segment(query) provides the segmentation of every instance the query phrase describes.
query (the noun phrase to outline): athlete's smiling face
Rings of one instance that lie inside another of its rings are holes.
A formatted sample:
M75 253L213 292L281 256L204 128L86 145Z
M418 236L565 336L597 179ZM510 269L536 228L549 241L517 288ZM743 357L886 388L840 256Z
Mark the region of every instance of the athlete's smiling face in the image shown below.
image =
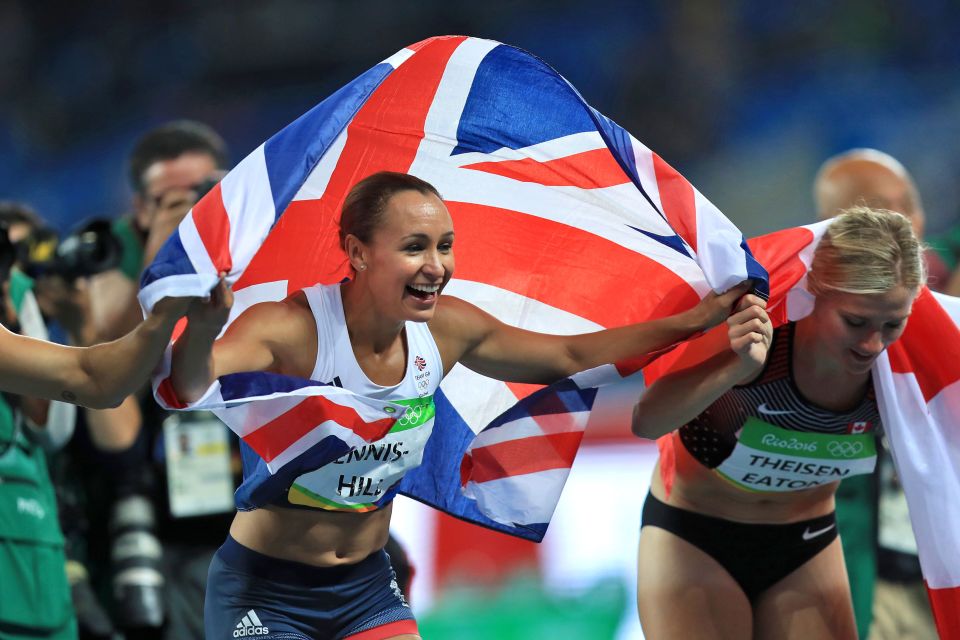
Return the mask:
M394 194L388 201L381 221L373 233L370 242L366 245L367 255L363 277L376 299L379 311L396 320L427 321L432 318L440 293L453 274L454 268L453 240L454 236L452 219L443 202L434 195L408 190Z
M814 324L819 345L823 350L823 355L834 360L839 367L852 374L865 374L879 355L891 344L899 338L905 329L917 292L900 285L882 294L857 294L838 292L830 292L818 296L815 307L810 319Z

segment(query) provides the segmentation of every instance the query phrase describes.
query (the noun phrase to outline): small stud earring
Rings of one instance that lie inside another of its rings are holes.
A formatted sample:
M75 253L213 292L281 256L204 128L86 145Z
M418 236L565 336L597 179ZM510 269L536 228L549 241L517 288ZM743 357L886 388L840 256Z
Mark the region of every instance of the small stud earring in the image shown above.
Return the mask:
M364 264L362 264L359 266L359 270L363 271L364 270L368 267Z

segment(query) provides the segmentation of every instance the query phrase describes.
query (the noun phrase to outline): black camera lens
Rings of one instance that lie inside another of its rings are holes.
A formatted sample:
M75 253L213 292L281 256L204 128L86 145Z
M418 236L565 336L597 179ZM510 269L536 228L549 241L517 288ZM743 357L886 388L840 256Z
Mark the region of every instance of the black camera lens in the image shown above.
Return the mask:
M144 495L129 495L117 501L114 506L110 526L113 537L111 549L111 557L114 571L113 584L118 613L117 625L126 630L139 629L144 635L148 629L161 627L164 621L164 578L161 570L162 556L162 547L155 533L155 521L152 502Z
M201 199L215 187L219 183L219 179L208 178L193 186L193 190L196 194L197 202Z
M56 253L57 271L66 278L85 277L101 273L119 265L122 250L119 240L113 235L110 221L100 219L91 222L67 237L58 245Z

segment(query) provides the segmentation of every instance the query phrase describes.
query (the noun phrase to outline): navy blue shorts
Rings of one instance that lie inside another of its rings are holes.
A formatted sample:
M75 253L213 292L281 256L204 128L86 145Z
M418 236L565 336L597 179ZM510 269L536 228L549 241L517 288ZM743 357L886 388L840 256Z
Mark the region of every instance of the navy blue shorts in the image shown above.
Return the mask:
M389 556L381 550L354 564L331 567L318 567L267 556L249 549L229 537L211 561L204 607L206 640L232 640L237 638L276 640L380 640L403 634L418 634L417 626L412 613L397 585Z

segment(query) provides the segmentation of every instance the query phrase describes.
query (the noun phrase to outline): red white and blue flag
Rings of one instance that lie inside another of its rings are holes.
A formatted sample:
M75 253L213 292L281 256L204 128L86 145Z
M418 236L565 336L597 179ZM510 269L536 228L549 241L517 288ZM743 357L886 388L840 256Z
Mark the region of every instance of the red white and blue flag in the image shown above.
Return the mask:
M924 288L915 303L904 334L877 359L872 372L882 423L907 500L921 565L941 639L960 640L960 445L960 299L931 292ZM814 299L805 286L815 248L830 221L815 224L773 233L748 241L755 256L769 271L770 296L768 310L775 326L804 317L812 311ZM679 446L674 433L660 439L661 468L665 485L670 488L674 471L673 447ZM689 343L646 368L646 380L651 383L679 360Z
M346 193L359 180L379 170L408 172L433 183L443 196L457 229L457 270L444 293L467 299L507 323L550 333L579 333L667 316L692 307L711 288L721 291L750 277L765 285L765 272L751 257L740 232L678 173L612 121L592 109L565 79L533 55L496 42L466 37L438 37L412 45L361 75L251 153L193 208L142 278L141 302L148 309L163 296L203 294L224 271L236 294L231 320L257 301L279 300L313 283L336 283L348 276L347 261L338 246L337 220ZM645 363L641 360L583 373L541 390L492 380L456 365L435 395L436 423L420 466L407 474L398 490L456 516L529 539L541 540L568 473L601 382L620 379ZM329 384L262 373L245 373L222 377L192 408L214 410L241 438L258 463L236 495L239 508L250 508L279 497L294 479L385 433L404 407L371 402ZM157 398L168 407L185 409L169 388L169 360L154 381Z

